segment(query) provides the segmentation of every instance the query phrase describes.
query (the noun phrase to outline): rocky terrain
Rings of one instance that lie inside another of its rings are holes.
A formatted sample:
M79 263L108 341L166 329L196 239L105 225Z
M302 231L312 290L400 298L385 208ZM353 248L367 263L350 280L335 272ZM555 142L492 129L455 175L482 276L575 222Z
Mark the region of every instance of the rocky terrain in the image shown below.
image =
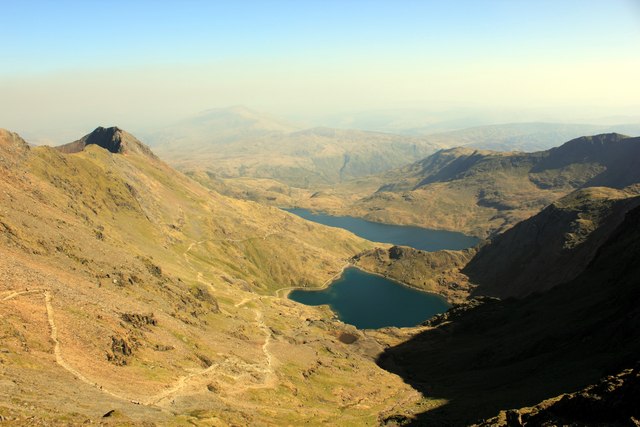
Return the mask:
M567 393L551 399L546 400L535 406L503 411L497 416L480 423L478 427L501 426L574 425L623 426L632 426L640 424L640 411L637 404L640 398L640 371L637 367L625 369L614 375L608 375L595 384L573 393Z
M154 159L158 159L155 155L148 147L138 140L132 135L116 127L109 128L99 127L92 132L80 139L70 143L55 147L58 150L67 154L82 152L88 145L96 145L105 149L112 153L136 153L141 154Z
M576 277L592 260L599 248L624 219L627 212L640 204L639 189L632 187L626 190L619 190L603 187L591 187L572 193L550 205L538 214L517 224L512 228L492 239L492 244L484 245L462 271L476 286L474 294L503 298L516 297L520 298L535 292L542 292Z

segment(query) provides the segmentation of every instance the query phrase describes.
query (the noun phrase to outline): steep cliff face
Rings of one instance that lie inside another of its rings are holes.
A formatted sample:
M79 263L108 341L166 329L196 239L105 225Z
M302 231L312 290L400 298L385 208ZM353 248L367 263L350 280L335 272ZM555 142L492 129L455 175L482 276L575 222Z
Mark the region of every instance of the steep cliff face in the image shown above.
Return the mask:
M571 280L583 271L596 254L597 250L623 220L627 212L640 204L640 198L631 191L623 191L600 187L596 187L577 191L547 207L543 211L492 239L491 243L483 246L462 271L476 287L472 295L484 295L502 298L515 297L521 298L534 292L543 292L559 284Z
M446 402L441 406L414 416L415 423L450 423L454 425L466 424L495 414L500 410L534 405L543 400L592 384L605 375L616 373L624 368L633 366L640 356L640 206L628 211L621 221L595 249L593 257L574 278L546 292L517 300L490 301L465 310L434 328L427 329L405 342L385 351L379 360L380 365L398 374L415 387L430 396L438 396Z

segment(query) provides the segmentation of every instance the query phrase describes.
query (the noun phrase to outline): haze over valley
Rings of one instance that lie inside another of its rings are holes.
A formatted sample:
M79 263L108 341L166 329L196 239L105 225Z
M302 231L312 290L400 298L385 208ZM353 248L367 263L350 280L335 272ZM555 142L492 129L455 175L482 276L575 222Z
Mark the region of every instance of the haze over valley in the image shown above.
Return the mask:
M419 2L360 1L116 2L106 4L30 1L5 5L0 54L0 332L0 422L8 425L253 426L311 425L352 426L627 426L640 424L640 122L637 45L640 40L640 8L631 0L604 2L499 1Z

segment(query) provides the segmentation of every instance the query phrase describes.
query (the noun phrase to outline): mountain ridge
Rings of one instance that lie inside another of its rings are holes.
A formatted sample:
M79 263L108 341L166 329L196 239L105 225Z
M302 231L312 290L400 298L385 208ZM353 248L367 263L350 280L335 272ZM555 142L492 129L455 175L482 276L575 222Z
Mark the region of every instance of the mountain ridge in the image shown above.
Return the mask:
M373 177L370 181L379 183L377 190L354 201L347 201L342 208L354 215L378 222L397 223L452 230L485 237L507 229L516 223L534 214L554 201L576 189L592 186L605 186L619 189L640 181L640 170L634 166L634 160L640 156L640 138L614 134L604 134L591 137L577 138L551 150L531 153L511 153L477 150L466 147L442 150L413 164ZM313 200L316 209L322 210L322 198ZM299 200L301 207L312 201Z
M152 421L161 424L378 424L395 421L469 423L509 408L521 408L592 383L604 374L620 372L639 354L638 221L640 214L639 184L621 189L598 187L579 188L476 250L427 253L401 247L378 247L349 233L308 222L275 208L227 197L206 188L142 151L127 150L128 138L113 152L85 139L82 149L67 154L53 147L30 147L16 133L0 132L0 196L0 333L6 338L0 345L1 384L10 390L12 400L0 399L1 415L18 424L55 424L97 422L104 413L138 426ZM275 296L282 287L323 287L345 264L354 262L377 273L454 298L487 294L506 299L480 298L415 328L361 331L337 321L326 307L309 307ZM606 169L592 167L576 181L559 174L561 188L583 185ZM451 182L484 173L476 160L467 168L450 168ZM542 281L520 264L523 259L542 272ZM507 169L513 168L512 155L493 159ZM634 172L604 178L613 183L624 183ZM39 393L54 381L58 393ZM498 276L484 280L478 272ZM549 250L535 251L536 242ZM537 286L523 285L523 277Z

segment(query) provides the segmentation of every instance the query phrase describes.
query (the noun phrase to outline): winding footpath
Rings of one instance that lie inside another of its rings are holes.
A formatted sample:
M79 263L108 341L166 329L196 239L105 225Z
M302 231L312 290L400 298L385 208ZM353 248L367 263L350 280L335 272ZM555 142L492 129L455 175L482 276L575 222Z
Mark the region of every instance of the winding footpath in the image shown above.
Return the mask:
M135 404L140 404L140 402L122 396L105 389L97 383L88 379L77 370L68 364L63 358L58 337L58 329L55 323L54 316L54 311L52 303L52 296L50 291L45 289L33 289L35 290L13 291L8 295L3 297L1 301L7 301L22 295L33 294L43 294L45 302L48 323L50 328L50 338L54 344L53 353L55 357L55 363L67 371L79 380L91 386L96 388L102 392L118 399L125 400Z
M272 366L274 357L269 348L272 338L271 330L264 321L264 313L258 308L254 309L257 327L264 333L264 340L261 349L264 356L264 363L248 364L240 360L228 358L221 362L215 363L205 369L182 376L171 386L157 394L143 401L131 399L108 390L101 385L89 379L72 366L64 359L58 335L58 328L55 322L52 291L45 289L27 289L23 291L9 290L7 295L0 298L0 302L5 302L24 295L39 294L43 295L50 332L50 338L53 344L53 352L55 359L55 363L84 383L91 386L112 397L135 404L142 405L154 406L171 397L178 395L181 390L190 385L205 385L209 373L216 371L228 378L238 381L252 373L264 374L264 380L260 382L232 386L229 392L235 395L249 389L266 388L273 388L277 383L277 376ZM204 243L205 240L191 243L183 255L188 265L197 274L196 281L208 285L213 292L213 286L204 280L202 272L196 270L189 259L189 253L194 246ZM233 306L239 308L250 302L262 299L258 295L241 300ZM239 368L243 368L241 374L230 374ZM266 233L264 239L276 232ZM232 239L224 239L228 241L240 241ZM230 316L228 312L223 313Z
M200 371L191 373L179 378L174 385L151 397L144 402L145 405L155 405L179 394L181 390L189 386L204 386L208 382L207 375L214 371L235 381L239 381L248 374L252 373L265 374L264 381L245 385L235 385L231 387L230 394L238 394L248 389L267 388L275 387L277 377L272 366L274 357L270 351L269 347L272 337L271 331L264 321L264 313L258 308L254 308L257 326L264 333L264 340L261 348L265 358L265 363L250 364L231 358L227 358L223 361L214 363L210 366ZM196 280L200 283L207 285L214 291L213 286L204 280L204 276L202 272L195 269L189 259L189 253L195 246L206 242L204 240L191 243L182 255L189 266L196 274ZM233 306L239 308L252 301L260 300L259 296L244 298ZM243 368L239 374L232 374L238 367ZM226 315L231 316L229 312L223 311ZM276 233L268 233L265 237ZM231 239L225 239L229 241L238 241Z
M250 364L231 358L227 358L223 361L214 363L210 366L198 372L191 373L182 377L172 386L145 401L144 405L156 405L163 401L175 396L183 389L189 386L205 386L209 379L207 375L216 370L219 374L236 381L240 381L250 373L265 374L263 382L246 384L234 385L228 390L228 394L237 395L249 389L272 388L277 384L277 377L272 366L273 362L273 354L268 350L272 337L270 329L265 323L263 319L263 314L261 310L255 309L256 322L258 326L264 333L264 341L261 348L266 360L262 363ZM245 298L239 303L235 305L237 309L250 302L260 298L258 296L253 298ZM240 374L232 374L238 367L242 368Z

